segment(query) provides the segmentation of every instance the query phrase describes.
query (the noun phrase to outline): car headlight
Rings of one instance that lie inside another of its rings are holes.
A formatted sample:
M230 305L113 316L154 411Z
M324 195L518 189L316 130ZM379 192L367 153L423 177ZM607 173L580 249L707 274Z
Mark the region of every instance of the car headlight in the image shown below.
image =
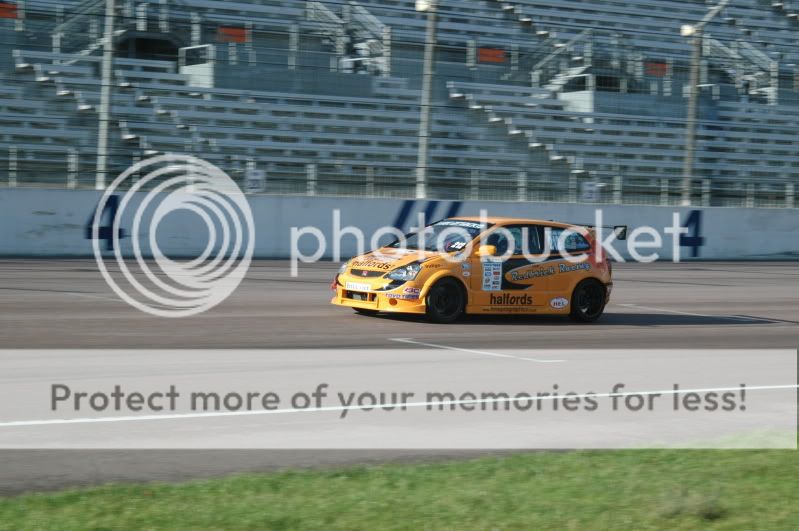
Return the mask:
M346 273L349 268L350 262L348 261L349 262L345 262L340 268L338 272L339 274L343 274Z
M412 281L418 276L422 268L421 264L417 263L413 263L406 266L401 267L390 272L386 277L392 280L403 281L407 282Z

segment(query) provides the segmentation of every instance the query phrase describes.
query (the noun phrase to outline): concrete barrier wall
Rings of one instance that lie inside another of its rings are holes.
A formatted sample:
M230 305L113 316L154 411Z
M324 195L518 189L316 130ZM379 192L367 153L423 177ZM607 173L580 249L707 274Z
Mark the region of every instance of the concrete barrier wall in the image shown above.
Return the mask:
M290 256L292 227L317 227L330 241L335 229L335 210L340 211L340 227L358 227L369 237L383 227L394 227L405 232L416 226L418 213L426 213L428 221L454 216L478 215L485 209L489 215L554 220L584 224L594 223L596 208L602 208L605 225L628 225L631 231L640 226L652 226L662 234L664 228L672 225L674 213L678 213L681 224L690 230L682 240L680 248L682 258L737 260L799 259L799 210L778 209L678 208L643 206L588 205L548 203L473 202L311 197L251 196L250 201L256 227L255 256L259 258L286 258ZM100 192L85 190L76 191L24 189L2 189L0 193L0 255L37 257L56 256L92 257L92 241L87 238L86 229L101 196ZM195 214L183 212L169 215L158 228L155 239L163 253L173 256L196 256L206 248L209 233L204 224ZM130 235L133 211L143 197L138 195L120 218L120 226ZM318 245L317 238L305 236L299 240L299 249L306 255L314 254ZM341 255L346 257L357 253L356 239L348 236L342 239ZM665 233L662 248L656 250L664 260L672 257L672 237ZM121 250L127 256L133 251L131 237L122 239ZM144 253L149 255L148 234L142 233L139 238ZM323 252L325 259L333 256L334 249L331 243ZM629 257L625 244L615 244L624 257Z

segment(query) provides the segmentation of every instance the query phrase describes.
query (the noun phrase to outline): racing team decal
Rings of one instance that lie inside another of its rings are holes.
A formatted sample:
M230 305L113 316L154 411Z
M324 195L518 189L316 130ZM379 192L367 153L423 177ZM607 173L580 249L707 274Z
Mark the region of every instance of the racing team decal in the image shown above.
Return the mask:
M534 286L536 280L566 273L591 270L591 265L586 262L576 264L564 263L555 265L547 264L531 264L528 260L512 259L504 262L492 260L482 262L483 272L482 291L526 290Z
M556 274L556 270L553 266L529 268L524 266L510 271L509 274L510 280L514 282L521 282L533 279L550 276Z
M583 270L588 271L592 270L590 264L584 262L577 264L559 264L559 269L561 273L573 272Z
M569 304L569 303L568 299L561 297L557 298L555 298L550 301L550 306L554 309L562 309L566 308Z

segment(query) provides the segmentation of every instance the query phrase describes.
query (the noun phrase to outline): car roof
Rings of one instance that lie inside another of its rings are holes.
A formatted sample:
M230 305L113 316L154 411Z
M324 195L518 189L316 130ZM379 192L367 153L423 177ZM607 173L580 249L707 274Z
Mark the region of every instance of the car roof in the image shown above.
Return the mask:
M474 222L486 222L495 225L530 224L537 224L558 227L582 227L582 225L578 225L553 221L553 220L530 219L522 218L498 217L481 217L468 216L464 217L460 217L448 218L451 220L456 220Z

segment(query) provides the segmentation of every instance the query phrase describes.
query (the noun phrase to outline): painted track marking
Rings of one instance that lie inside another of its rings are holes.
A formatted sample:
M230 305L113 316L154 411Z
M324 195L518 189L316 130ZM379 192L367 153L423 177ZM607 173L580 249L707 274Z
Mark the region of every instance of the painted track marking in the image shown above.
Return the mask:
M666 313L697 317L735 320L766 323L773 323L774 321L764 318L760 318L741 316L723 315L701 314L661 308L637 305L638 304L618 304L618 306L636 309L648 310Z
M545 360L532 358L528 358L479 350L469 349L446 345L428 343L414 340L413 338L390 338L389 340L391 341L428 347L459 352L475 354L493 357L513 359L538 363L564 363L568 360Z

